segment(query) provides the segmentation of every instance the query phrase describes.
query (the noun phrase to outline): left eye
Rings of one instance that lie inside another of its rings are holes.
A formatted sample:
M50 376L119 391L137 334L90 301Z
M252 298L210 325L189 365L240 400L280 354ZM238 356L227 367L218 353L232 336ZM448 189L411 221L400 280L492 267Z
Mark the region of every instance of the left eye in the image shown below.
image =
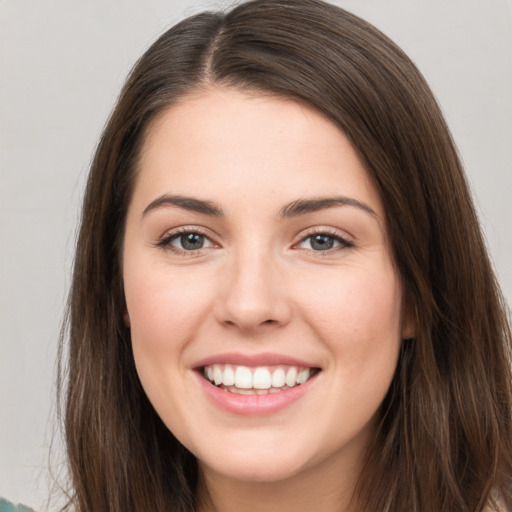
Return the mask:
M187 232L183 233L180 233L173 235L167 240L166 245L170 246L173 248L186 251L192 251L201 249L206 248L212 246L212 243L208 237L200 233L194 232Z
M347 247L351 245L349 242L339 237L335 236L325 233L318 233L316 234L310 235L305 238L299 243L299 247L303 249L308 249L319 252L322 251L327 251L339 247Z

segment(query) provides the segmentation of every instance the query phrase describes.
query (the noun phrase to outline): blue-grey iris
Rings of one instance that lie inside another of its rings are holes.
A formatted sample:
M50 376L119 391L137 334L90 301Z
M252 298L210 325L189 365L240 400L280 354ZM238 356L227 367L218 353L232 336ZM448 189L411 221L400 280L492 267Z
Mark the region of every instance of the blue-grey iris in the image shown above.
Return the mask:
M180 236L180 241L183 248L187 250L194 250L201 249L204 244L204 236L200 234L196 233L188 233Z
M311 246L313 250L323 251L328 250L332 248L334 244L334 239L332 236L321 234L316 234L311 239Z

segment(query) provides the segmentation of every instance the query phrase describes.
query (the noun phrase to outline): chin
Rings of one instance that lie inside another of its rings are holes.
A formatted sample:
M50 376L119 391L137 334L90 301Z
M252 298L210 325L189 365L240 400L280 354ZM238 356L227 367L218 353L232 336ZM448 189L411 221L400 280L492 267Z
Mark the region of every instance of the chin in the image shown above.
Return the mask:
M300 473L304 466L304 461L300 461L295 458L286 458L281 454L280 460L272 459L260 456L249 457L228 455L226 459L221 460L217 459L210 464L200 460L199 465L201 471L206 472L211 471L225 478L239 481L257 483L273 483L289 479Z

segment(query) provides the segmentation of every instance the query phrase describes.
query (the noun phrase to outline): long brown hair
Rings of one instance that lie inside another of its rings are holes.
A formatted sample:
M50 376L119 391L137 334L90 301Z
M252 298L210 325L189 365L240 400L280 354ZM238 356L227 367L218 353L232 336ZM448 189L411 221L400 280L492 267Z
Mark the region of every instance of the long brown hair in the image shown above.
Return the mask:
M380 193L385 208L390 247L418 330L414 339L404 340L395 377L380 410L380 425L355 493L359 511L426 512L482 511L496 500L512 509L512 412L510 358L511 334L505 306L494 277L457 152L439 108L419 71L399 48L370 24L338 8L317 0L253 0L224 13L204 13L190 17L167 31L148 49L131 72L97 148L86 189L65 330L59 383L65 399L64 419L72 490L70 505L81 511L192 511L198 474L195 459L162 424L143 392L134 366L129 331L123 322L124 300L120 261L125 219L145 134L153 118L192 90L211 85L271 93L307 103L327 115L352 141Z

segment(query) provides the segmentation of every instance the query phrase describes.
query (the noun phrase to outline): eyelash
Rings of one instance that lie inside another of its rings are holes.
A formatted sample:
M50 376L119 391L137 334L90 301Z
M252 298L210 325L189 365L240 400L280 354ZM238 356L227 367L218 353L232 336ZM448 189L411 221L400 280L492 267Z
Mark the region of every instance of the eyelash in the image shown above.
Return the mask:
M177 248L170 244L184 234L193 234L201 236L207 239L213 244L215 244L211 239L206 232L196 227L192 228L188 228L184 227L170 233L157 242L156 246L172 252L177 255L190 256L199 254L203 248L195 250L188 250ZM298 242L294 243L294 247L305 242L307 240L312 238L316 235L324 235L333 239L340 246L322 251L315 251L312 249L300 249L298 250L312 252L319 256L325 256L341 250L352 248L354 244L348 240L342 237L337 233L332 230L323 228L319 228L311 231L301 238Z
M312 252L321 257L330 255L334 252L336 252L354 247L354 243L342 237L336 232L332 230L324 228L314 228L314 229L301 238L294 246L301 244L317 235L323 235L333 239L333 241L339 243L339 247L332 248L322 251L315 251L312 249L299 249L305 251Z
M161 240L157 242L156 246L174 253L174 254L186 256L194 255L199 254L202 248L195 250L186 250L175 247L171 245L171 242L183 235L188 234L195 234L204 237L209 240L213 243L207 233L197 227L191 228L183 227L185 228L180 228L175 231L164 236Z

